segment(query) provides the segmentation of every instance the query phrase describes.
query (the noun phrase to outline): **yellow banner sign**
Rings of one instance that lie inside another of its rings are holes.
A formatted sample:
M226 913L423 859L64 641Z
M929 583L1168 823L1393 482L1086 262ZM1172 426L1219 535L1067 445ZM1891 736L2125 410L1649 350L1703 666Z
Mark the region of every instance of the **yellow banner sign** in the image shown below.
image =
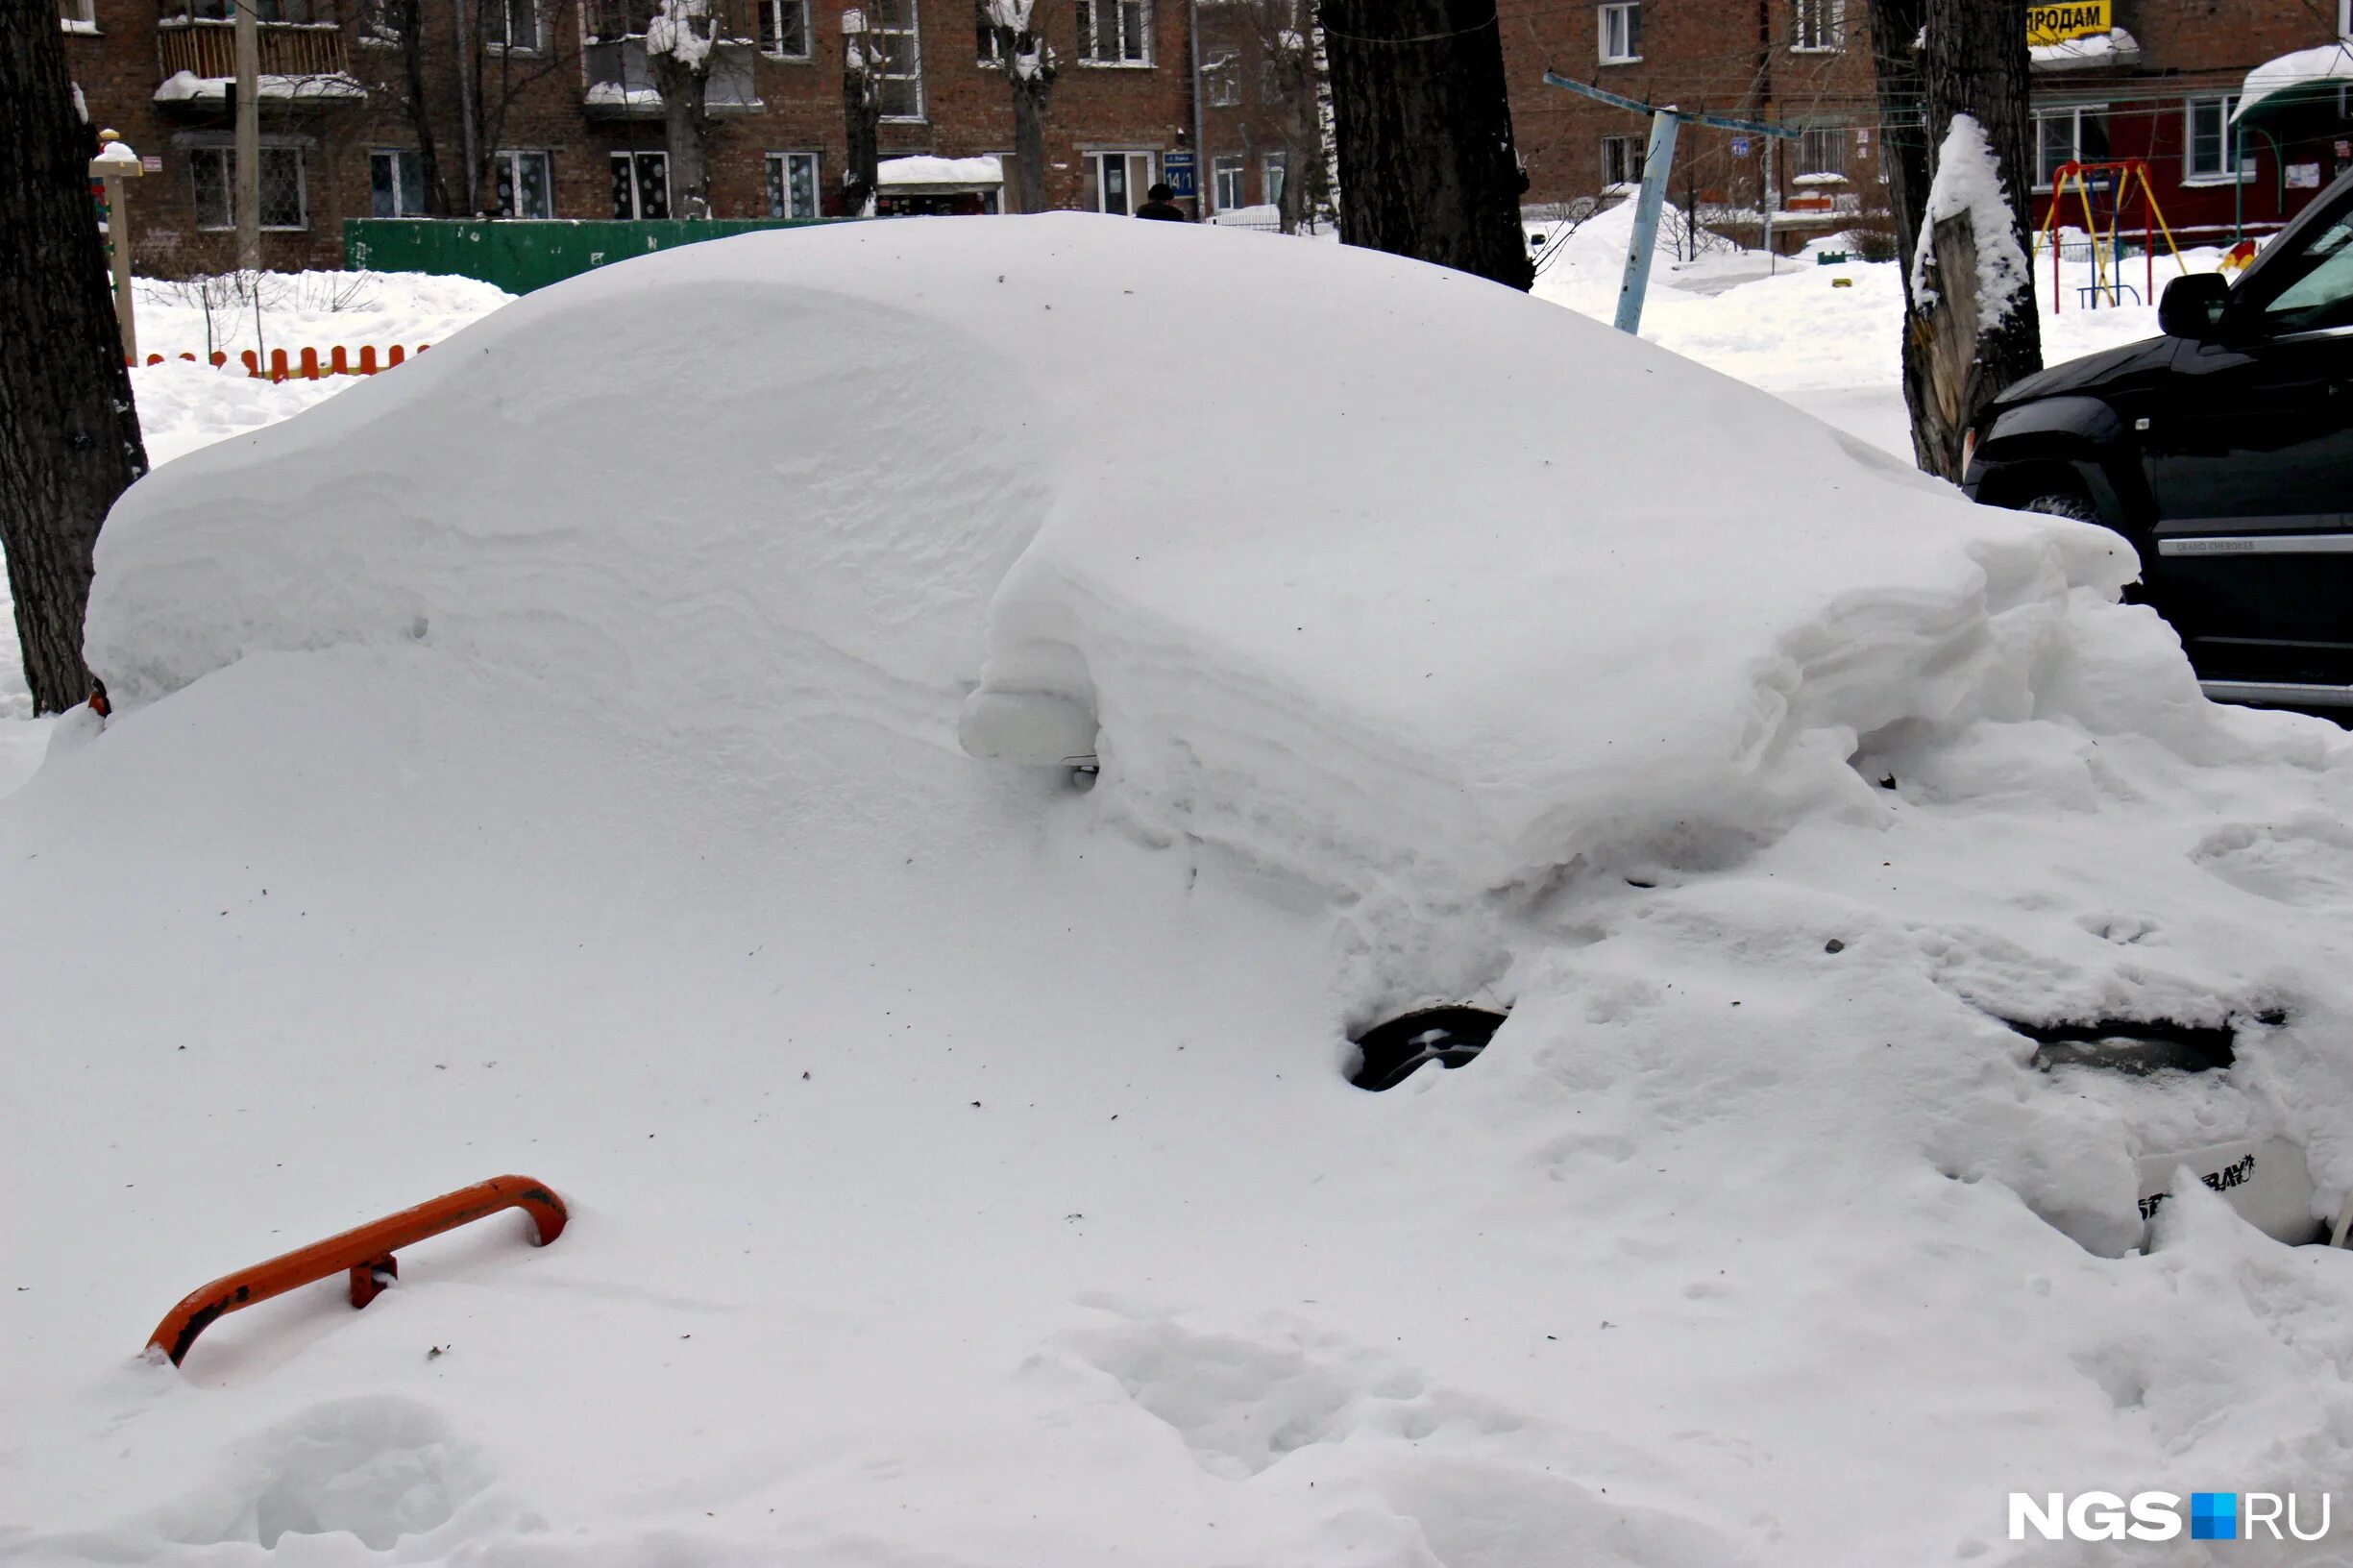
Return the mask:
M2068 0L2068 3L2037 3L2027 5L2026 12L2029 45L2047 45L2083 37L2106 35L2112 30L2111 0Z

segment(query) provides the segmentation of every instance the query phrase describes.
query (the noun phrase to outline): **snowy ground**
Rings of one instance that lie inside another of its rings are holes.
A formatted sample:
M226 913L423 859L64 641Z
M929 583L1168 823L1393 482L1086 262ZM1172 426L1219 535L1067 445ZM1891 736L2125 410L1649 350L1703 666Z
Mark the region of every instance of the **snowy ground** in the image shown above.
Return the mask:
M129 496L102 542L90 647L123 711L61 722L48 765L0 808L0 936L9 996L0 1218L0 1560L24 1566L378 1563L673 1568L1701 1568L2332 1563L2326 1548L2011 1544L2011 1490L2324 1491L2353 1464L2353 1256L2267 1241L2192 1183L2138 1255L2137 1156L2243 1135L2297 1138L2327 1212L2353 1187L2353 756L2333 725L2206 705L2163 625L2114 598L2130 566L2098 529L1982 510L1751 389L1507 290L1344 248L1071 216L748 235L606 268L502 309L444 355L168 467ZM574 1227L539 1253L508 1223L412 1249L396 1290L355 1314L327 1284L216 1324L178 1373L132 1355L164 1306L230 1265L509 1168L562 1189ZM2234 1026L2232 1069L2143 1081L2033 1068L2020 1021L2123 1016ZM1374 1096L1346 1084L1347 1032L1428 993L1513 1005L1484 1056ZM1100 747L1098 784L968 756L1074 731ZM1134 431L1221 461L1138 471ZM1184 320L1185 355L1105 355ZM645 409L697 408L647 460Z
M1818 253L1847 248L1836 235L1801 256L1770 264L1758 253L1716 250L1683 263L1662 251L1653 272L1642 322L1642 337L1770 392L1908 461L1912 451L1899 376L1902 299L1900 270L1893 263L1818 264ZM2051 278L2047 256L2034 273L2047 365L2157 334L2155 300L2145 262L2128 261L2123 278L2142 302L2086 310L2077 291L2091 282L2089 263L2070 260L2065 269L2059 313L2051 314ZM1605 322L1613 318L1633 218L1630 201L1594 217L1562 244L1535 282L1534 295ZM2196 249L2155 264L2154 294L2181 269L2213 271L2221 252Z

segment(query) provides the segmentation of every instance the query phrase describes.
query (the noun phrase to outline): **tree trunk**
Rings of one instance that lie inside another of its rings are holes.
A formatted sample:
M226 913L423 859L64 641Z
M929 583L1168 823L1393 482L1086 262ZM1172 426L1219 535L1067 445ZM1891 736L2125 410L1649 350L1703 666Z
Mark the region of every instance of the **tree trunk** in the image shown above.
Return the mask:
M1340 184L1348 195L1340 215L1344 242L1423 259L1526 289L1534 276L1518 208L1527 181L1515 156L1495 0L1320 0L1318 14L1326 41L1334 100Z
M1014 166L1012 172L1012 210L1026 213L1046 211L1044 124L1049 87L1043 83L1016 77L1013 82L1014 133Z
M1907 298L1903 374L1917 463L1924 470L1956 481L1963 477L1965 435L1986 404L2007 385L2042 368L2039 319L2030 284L1997 324L1982 328L1976 313L1977 256L2000 241L1970 231L1966 217L1949 217L1922 238L1941 149L1957 114L1974 117L1990 144L2002 188L2010 245L2030 256L2029 64L2022 14L2015 7L1964 0L1874 0L1875 50L1883 113L1892 115L1906 98L1925 105L1917 151L1899 140L1890 150L1890 199L1903 245ZM1912 269L1923 262L1939 281L1933 300L1911 296ZM1918 56L1911 86L1897 52L1907 50L1924 23L1926 44ZM1905 136L1904 118L1894 116L1894 135ZM1906 32L1906 9L1919 20Z
M441 168L437 139L427 95L424 17L419 0L393 0L382 10L383 22L397 34L401 65L400 93L410 132L417 141L426 214L439 218L452 212L451 197Z
M879 143L879 92L876 78L854 53L868 46L853 38L848 45L853 54L846 64L844 85L846 152L843 200L845 216L863 216L874 197L878 184Z
M648 58L653 86L661 94L669 156L671 216L702 220L709 217L706 144L708 70L694 68L672 53L649 51Z
M1927 0L1871 0L1870 24L1878 108L1879 158L1897 241L1908 327L1915 305L1912 292L1912 264L1929 186L1932 142L1925 124L1925 86L1917 46L1925 28ZM1910 352L1907 332L1900 372L1917 463L1925 472L1937 472L1934 454L1922 439L1927 397L1924 358Z
M4 547L26 675L37 712L61 712L89 698L92 687L81 651L94 545L110 505L147 467L108 278L108 260L94 220L86 167L97 147L91 129L77 116L56 9L40 4L0 5L0 141L11 153L0 166L0 549Z

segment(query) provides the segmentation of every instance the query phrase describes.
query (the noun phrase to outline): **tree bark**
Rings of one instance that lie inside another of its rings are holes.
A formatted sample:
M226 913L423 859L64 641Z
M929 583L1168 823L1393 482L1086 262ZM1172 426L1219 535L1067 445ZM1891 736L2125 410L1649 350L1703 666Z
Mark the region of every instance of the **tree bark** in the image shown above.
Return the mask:
M648 60L653 86L661 95L669 157L671 216L701 220L709 217L707 164L707 107L708 70L696 68L673 54L649 51Z
M1434 262L1526 289L1534 276L1518 208L1527 181L1515 154L1495 0L1319 0L1318 16L1324 32L1336 111L1339 183L1347 194L1340 221L1342 241Z
M1057 68L1045 40L1031 27L1017 28L991 22L998 61L1005 75L1012 99L1014 133L1014 161L1005 194L1012 199L1007 210L1033 213L1047 210L1044 124Z
M1871 0L1870 24L1878 109L1879 156L1897 244L1908 327L1913 311L1912 266L1929 186L1932 146L1925 121L1925 86L1918 46L1925 29L1927 0ZM1926 385L1919 372L1926 362L1909 351L1907 335L1901 378L1918 467L1936 473L1936 457L1922 441Z
M45 5L0 5L0 142L11 154L0 161L0 547L5 550L24 668L37 712L61 712L88 698L93 687L81 651L94 545L108 509L147 466L88 186L87 162L97 150L93 131L77 116L56 9Z
M451 199L441 167L438 141L427 93L427 73L423 13L420 0L388 0L381 12L384 24L397 35L401 71L398 88L410 133L417 140L426 214L442 218L452 212Z
M846 217L865 214L876 192L878 183L880 109L878 80L864 55L872 45L860 36L846 39L844 92L846 152L843 202Z
M2029 65L2022 16L2018 8L1980 0L1873 0L1873 22L1891 203L1901 241L1907 301L1903 377L1917 463L1924 470L1956 481L1963 477L1965 433L2001 389L2043 367L2039 319L2030 285L1997 325L1981 330L1975 301L1976 256L1992 237L1969 232L1967 218L1948 218L1924 239L1921 232L1940 153L1955 115L1972 115L1986 134L2002 184L2011 240L2022 255L2030 255ZM1939 282L1933 300L1913 296L1912 271L1925 245L1926 263ZM1924 105L1924 124L1913 134L1902 109L1908 102ZM1924 30L1926 45L1914 56L1910 45Z

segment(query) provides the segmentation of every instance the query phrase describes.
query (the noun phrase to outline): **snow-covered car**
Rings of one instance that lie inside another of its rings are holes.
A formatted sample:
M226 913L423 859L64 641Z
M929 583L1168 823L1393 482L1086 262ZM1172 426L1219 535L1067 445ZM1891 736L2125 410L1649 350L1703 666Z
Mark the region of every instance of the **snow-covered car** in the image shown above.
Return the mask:
M2208 704L2164 623L2118 598L2138 563L2110 530L1979 506L1753 389L1514 291L1386 256L1242 232L1059 215L846 225L713 241L546 288L290 421L166 464L125 495L100 539L87 645L116 712L63 721L42 770L0 809L0 1190L12 1193L0 1305L0 1560L20 1564L438 1561L1314 1568L1711 1568L2063 1561L2003 1533L2012 1491L2332 1487L2353 1460L2353 1255L2267 1237L2198 1151L2292 1144L2307 1172L2289 1217L2316 1231L2353 1188L2353 759L2333 725ZM572 1207L552 1246L502 1233L420 1245L364 1311L328 1284L218 1320L176 1370L134 1358L156 1314L201 1281L496 1171L527 1171ZM1505 1017L1482 1049L1383 1024L1433 998ZM2216 1048L2139 1076L2087 1057L2165 1026ZM1359 1041L1393 1038L1441 1064L1367 1093Z
M2008 387L1981 418L1964 488L1983 502L2097 521L2128 538L2143 558L2145 599L2176 628L2209 693L2219 698L2353 711L2353 173L2346 174L2301 213L2233 284L2218 273L2190 274L2169 282L2160 307L2164 336L2056 365Z

